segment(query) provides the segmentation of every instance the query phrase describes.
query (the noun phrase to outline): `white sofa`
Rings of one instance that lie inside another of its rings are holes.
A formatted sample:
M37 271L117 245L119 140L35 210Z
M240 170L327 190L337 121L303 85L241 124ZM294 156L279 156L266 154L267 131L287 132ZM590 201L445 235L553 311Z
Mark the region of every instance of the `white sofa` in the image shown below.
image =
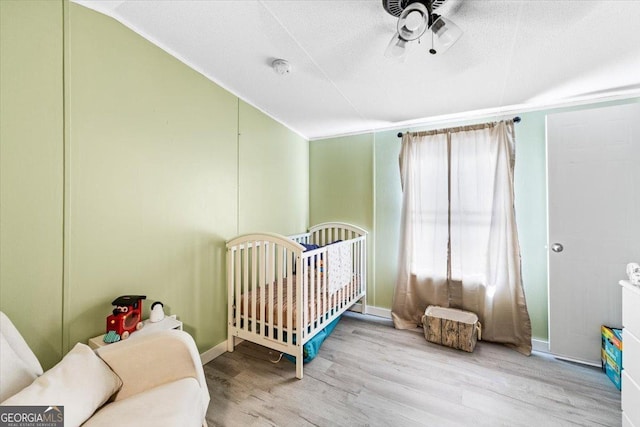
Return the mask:
M94 352L87 346L79 343L54 367L44 373L39 362L11 321L0 311L0 405L64 406L64 426L168 426L206 426L205 416L210 398L197 348L191 336L185 332L175 330L163 331L129 339L100 348Z

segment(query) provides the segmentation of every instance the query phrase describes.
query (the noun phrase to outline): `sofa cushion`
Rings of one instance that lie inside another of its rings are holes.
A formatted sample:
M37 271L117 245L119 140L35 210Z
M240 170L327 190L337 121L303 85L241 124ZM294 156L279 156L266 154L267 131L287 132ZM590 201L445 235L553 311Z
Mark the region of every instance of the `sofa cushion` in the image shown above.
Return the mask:
M4 405L49 405L64 406L65 427L79 426L112 396L122 385L120 378L86 345L78 343L59 363L39 377L30 385L4 402Z
M4 335L4 340L0 345L0 350L4 351L7 346L11 347L13 353L21 360L28 371L31 381L36 377L43 374L43 370L37 358L12 322L4 313L0 311L0 335ZM4 399L0 399L1 403Z
M18 356L6 339L4 335L0 331L0 402L2 402L20 391L32 383L37 377L35 373L30 370L26 363Z
M82 427L111 427L115 426L150 427L166 426L197 427L202 426L202 416L203 412L201 396L202 392L196 379L192 378L186 378L159 386L118 401L110 403L99 410Z

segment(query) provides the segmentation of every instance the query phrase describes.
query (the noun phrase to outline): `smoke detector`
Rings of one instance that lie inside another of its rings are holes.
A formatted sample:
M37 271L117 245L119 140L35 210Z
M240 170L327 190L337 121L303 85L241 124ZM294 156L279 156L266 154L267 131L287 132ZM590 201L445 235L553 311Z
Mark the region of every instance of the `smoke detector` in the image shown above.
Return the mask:
M292 68L290 64L287 60L283 59L275 59L272 63L272 67L276 73L281 75L285 75L290 73Z

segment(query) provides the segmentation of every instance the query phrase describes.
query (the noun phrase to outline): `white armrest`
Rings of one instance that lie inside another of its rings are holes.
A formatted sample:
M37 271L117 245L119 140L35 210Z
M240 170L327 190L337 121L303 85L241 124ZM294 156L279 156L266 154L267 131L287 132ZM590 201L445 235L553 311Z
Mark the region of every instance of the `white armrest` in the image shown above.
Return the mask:
M199 354L193 338L187 333L176 329L156 332L146 335L129 339L99 348L96 352L122 380L123 386L115 396L115 400L121 400L154 387L181 379L191 377L197 380L202 390L204 417L210 398Z
M4 337L9 345L20 359L24 362L29 372L35 376L39 376L43 374L43 370L36 356L31 350L26 342L9 318L4 313L0 311L0 332Z

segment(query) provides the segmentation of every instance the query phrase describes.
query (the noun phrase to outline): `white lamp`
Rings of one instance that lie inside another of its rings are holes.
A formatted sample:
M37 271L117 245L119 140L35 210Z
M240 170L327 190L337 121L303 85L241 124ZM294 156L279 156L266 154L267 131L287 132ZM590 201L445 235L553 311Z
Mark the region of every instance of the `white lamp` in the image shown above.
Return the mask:
M163 308L163 303L159 301L155 301L151 306L150 319L151 322L158 322L164 319L165 315Z

